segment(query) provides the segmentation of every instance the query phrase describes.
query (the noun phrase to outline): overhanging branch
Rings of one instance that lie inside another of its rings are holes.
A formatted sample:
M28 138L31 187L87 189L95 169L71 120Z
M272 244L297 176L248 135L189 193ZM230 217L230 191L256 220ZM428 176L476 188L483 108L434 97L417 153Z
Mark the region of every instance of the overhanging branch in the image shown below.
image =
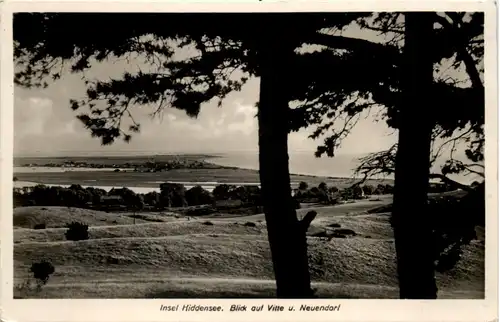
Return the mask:
M380 43L377 43L362 39L339 36L330 35L316 32L307 36L307 39L304 40L304 44L313 44L325 46L334 49L354 50L367 51L383 51L389 55L399 56L400 52L397 48L389 45L385 45Z

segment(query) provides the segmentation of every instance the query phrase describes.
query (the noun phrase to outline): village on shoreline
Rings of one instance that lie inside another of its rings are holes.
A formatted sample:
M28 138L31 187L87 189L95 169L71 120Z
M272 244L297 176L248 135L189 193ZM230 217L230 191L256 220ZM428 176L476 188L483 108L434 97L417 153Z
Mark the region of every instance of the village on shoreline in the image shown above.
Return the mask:
M44 161L43 158L38 158L28 163L22 163L19 167L30 168L36 167L55 168L60 168L65 170L78 169L112 169L119 171L123 169L131 169L135 172L160 172L175 169L209 169L232 168L211 163L204 160L206 158L215 158L218 156L208 156L196 155L192 157L175 156L171 155L169 159L163 160L162 156L158 156L160 160L156 160L154 156L150 157L146 160L142 158L136 161L125 158L121 161L116 158L103 158L99 159L94 157L90 157L91 161L84 160L75 157L73 161L71 157L63 158L45 158L51 161Z
M67 179L58 185L59 178L55 177L60 173L52 174L52 182L14 188L14 207L39 206L59 206L92 209L113 212L129 211L138 212L162 212L175 208L177 212L193 216L219 213L242 214L247 215L263 213L257 170L218 166L202 159L210 156L180 157L169 156L171 160L150 161L144 157L140 160L112 160L104 158L91 160L66 160L48 161L40 159L28 165L33 168L43 167L62 168L62 174L72 175L71 171L64 173L64 169L109 169L109 171L99 171L99 178L107 174L122 178L133 175L135 181L139 178L148 178L152 175L158 176L158 172L175 173L188 169L183 182L168 180L167 176L155 182L156 190L142 193L133 190L129 184L117 185L107 190L97 184L83 186L79 180L70 183ZM392 180L364 182L346 178L337 178L333 181L322 177L299 175L291 175L296 181L291 182L293 199L296 210L307 204L313 204L317 206L329 206L354 202L364 199L375 199L382 195L392 195L393 189ZM234 171L253 173L253 179L245 178L231 182L220 182L217 177L230 177ZM199 182L196 172L217 169L227 172L214 173L210 182ZM446 192L448 188L442 185L433 185L432 192ZM96 177L96 173L81 171L79 175ZM45 176L50 179L51 173L37 173ZM132 173L128 171L119 173L123 169L133 169ZM14 181L19 180L15 174Z

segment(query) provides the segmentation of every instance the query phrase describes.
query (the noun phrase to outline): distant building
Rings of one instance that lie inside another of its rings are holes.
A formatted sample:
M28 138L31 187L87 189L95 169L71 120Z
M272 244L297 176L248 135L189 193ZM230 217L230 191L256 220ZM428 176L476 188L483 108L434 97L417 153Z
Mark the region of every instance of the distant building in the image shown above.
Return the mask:
M122 210L126 209L126 206L124 200L121 196L113 195L109 196L101 196L98 204L97 207L102 209L109 210Z

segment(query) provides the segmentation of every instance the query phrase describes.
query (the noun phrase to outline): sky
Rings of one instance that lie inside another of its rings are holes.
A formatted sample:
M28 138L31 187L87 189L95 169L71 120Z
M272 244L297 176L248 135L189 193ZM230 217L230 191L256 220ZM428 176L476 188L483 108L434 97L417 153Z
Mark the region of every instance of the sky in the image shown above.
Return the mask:
M76 118L77 113L69 109L69 100L82 97L85 92L85 85L80 76L67 73L59 80L53 83L46 89L28 89L15 88L14 156L64 156L82 154L124 154L143 153L153 154L172 153L218 153L248 151L258 151L257 121L255 104L258 100L259 79L252 79L238 92L231 93L223 102L222 106L218 108L216 102L206 104L202 106L200 115L195 119L189 118L184 112L173 109L165 110L162 118L150 119L151 110L136 107L132 110L134 117L141 125L141 132L134 135L129 144L118 140L112 146L101 146L98 138L91 138L90 134ZM387 127L384 121L376 122L373 115L360 120L348 137L344 140L337 154L358 154L381 151L388 148L397 141L397 133ZM308 138L313 129L305 129L289 135L289 151L314 151L322 141ZM119 62L99 64L85 74L98 78L119 77L128 66L126 62ZM346 36L377 41L381 37L354 27L349 27L341 33Z
M136 108L132 110L135 118L141 125L141 132L134 135L130 143L125 143L120 140L110 146L100 146L100 139L93 138L76 117L77 113L69 108L68 101L85 88L79 81L78 77L65 77L45 90L28 90L16 88L15 97L14 154L18 156L29 155L66 155L72 152L100 153L151 152L155 154L188 152L193 153L218 153L244 151L258 151L257 121L255 103L258 97L259 79L253 79L239 92L230 94L219 108L215 102L203 105L197 119L189 118L183 111L172 109L165 110L163 116L152 119L148 114L152 111L144 108ZM394 136L383 122L376 122L368 118L360 121L355 129L343 143L339 153L356 154L376 151L389 147L394 141ZM314 151L320 141L307 138L312 129L306 129L289 135L289 151Z

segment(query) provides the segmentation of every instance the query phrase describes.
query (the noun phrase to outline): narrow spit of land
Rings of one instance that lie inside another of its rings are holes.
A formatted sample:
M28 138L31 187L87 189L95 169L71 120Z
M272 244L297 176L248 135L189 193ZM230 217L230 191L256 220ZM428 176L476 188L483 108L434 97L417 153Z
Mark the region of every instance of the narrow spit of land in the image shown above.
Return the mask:
M159 156L73 157L33 157L15 158L14 163L15 167L35 168L42 167L60 168L65 171L56 172L52 171L42 171L19 172L13 173L17 180L24 182L33 182L56 185L69 185L73 184L99 186L111 186L157 188L161 182L171 181L188 183L247 184L255 184L260 182L259 171L234 167L221 166L211 162L220 156L216 155L161 155ZM302 180L315 187L324 181L328 186L347 187L356 181L351 178L324 177L296 174L290 176L293 187L297 187ZM369 180L365 183L373 185L392 183L392 180L384 180ZM95 169L105 170L96 174Z

